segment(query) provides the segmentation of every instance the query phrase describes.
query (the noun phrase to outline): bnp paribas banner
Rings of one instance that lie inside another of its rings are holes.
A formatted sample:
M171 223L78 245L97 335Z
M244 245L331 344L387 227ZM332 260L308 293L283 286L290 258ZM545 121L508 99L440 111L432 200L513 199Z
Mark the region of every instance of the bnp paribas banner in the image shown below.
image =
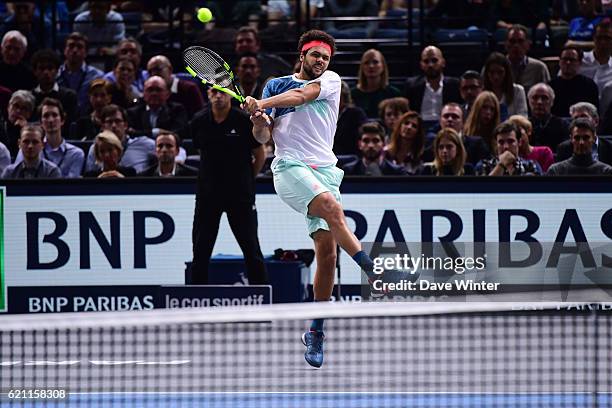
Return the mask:
M410 178L344 180L342 198L348 226L362 242L387 243L455 242L464 244L474 253L471 243L543 243L527 247L530 253L509 256L505 251L487 252L486 266L503 265L513 273L539 273L537 268L550 272L583 264L593 279L612 274L612 248L612 184L609 178L587 178L519 177L503 179L493 178ZM167 181L134 179L109 183L96 180L51 181L26 183L0 182L0 234L0 267L2 282L1 307L6 307L6 287L116 285L181 285L185 283L186 264L193 258L191 241L196 179ZM291 250L314 247L307 231L304 216L292 210L278 198L269 179L258 183L257 206L259 222L259 240L264 254L273 254L276 248ZM213 254L241 255L241 251L224 215ZM342 284L361 284L361 273L350 257L341 253ZM411 249L411 255L426 259L419 253ZM219 197L202 197L213 201ZM578 247L575 242L589 244Z

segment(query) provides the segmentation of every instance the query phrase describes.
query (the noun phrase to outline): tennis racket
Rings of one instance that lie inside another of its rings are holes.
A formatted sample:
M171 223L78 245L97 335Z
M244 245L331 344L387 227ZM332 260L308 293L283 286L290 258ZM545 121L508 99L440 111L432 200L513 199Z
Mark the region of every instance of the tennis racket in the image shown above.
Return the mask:
M229 95L236 99L242 104L246 98L242 95L235 82L235 77L228 63L223 60L217 53L207 48L199 46L191 46L183 52L184 61L186 65L186 69L191 75L200 79L204 84Z
M245 98L241 93L235 82L235 76L228 63L223 60L217 53L207 48L200 46L192 46L184 50L183 56L187 71L193 76L200 79L203 84L225 93L236 99L241 103L245 103ZM271 122L267 119L269 126Z

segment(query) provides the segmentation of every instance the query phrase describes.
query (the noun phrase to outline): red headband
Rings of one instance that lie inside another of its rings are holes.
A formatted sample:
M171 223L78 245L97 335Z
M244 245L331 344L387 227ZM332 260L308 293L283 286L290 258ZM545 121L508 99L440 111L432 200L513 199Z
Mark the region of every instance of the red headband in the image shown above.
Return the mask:
M315 40L307 43L303 45L301 50L302 52L306 52L311 48L318 46L320 46L326 49L330 54L331 56L333 53L331 47L327 43L320 41Z

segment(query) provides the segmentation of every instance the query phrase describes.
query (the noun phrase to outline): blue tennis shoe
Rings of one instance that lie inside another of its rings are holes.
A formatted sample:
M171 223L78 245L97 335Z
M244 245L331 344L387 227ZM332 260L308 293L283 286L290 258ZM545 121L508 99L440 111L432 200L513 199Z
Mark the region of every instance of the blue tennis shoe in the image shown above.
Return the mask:
M323 363L324 350L323 352L324 335L323 332L317 331L308 331L302 334L302 342L306 347L306 351L304 355L306 360L308 364L316 368L320 368Z

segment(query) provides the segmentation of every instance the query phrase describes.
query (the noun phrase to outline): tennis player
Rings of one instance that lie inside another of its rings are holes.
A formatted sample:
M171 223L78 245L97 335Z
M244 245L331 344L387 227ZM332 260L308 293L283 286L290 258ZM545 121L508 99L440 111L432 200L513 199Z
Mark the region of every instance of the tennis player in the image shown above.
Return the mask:
M270 80L265 87L261 101L248 96L243 106L251 115L254 137L261 143L265 143L272 137L275 144L275 157L272 164L274 184L277 193L283 201L295 210L305 215L309 233L314 242L317 265L314 280L314 301L328 301L332 293L335 273L337 243L347 252L367 274L372 274L373 262L363 250L359 241L348 227L344 216L339 189L344 172L335 166L337 159L332 150L338 117L341 83L340 75L327 69L335 49L335 39L324 31L310 30L302 35L298 44L299 58L301 65L299 73ZM306 347L305 359L311 366L320 367L323 362L323 319L315 319L307 332L303 334L302 340Z

